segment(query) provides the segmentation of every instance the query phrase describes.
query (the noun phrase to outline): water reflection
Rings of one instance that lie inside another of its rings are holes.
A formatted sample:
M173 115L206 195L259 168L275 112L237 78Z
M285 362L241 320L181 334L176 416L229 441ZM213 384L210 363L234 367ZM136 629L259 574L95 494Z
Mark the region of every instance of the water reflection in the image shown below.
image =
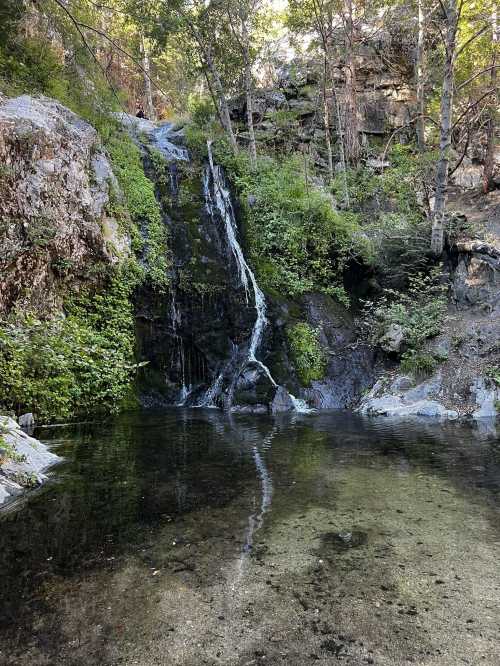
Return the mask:
M442 496L447 498L453 488L477 508L478 516L489 524L493 541L499 533L500 445L492 425L475 427L454 423L437 425L424 421L409 423L373 420L342 413L282 416L276 419L238 415L227 417L213 410L174 410L133 414L106 424L86 425L61 431L37 433L43 438L53 437L53 444L66 461L54 471L53 481L31 497L20 509L3 514L0 527L0 636L17 625L20 636L32 632L32 616L48 614L50 585L79 580L122 565L117 561L160 545L159 562L151 560L157 571L166 555L162 531L173 524L176 542L187 544L182 566L189 570L196 564L197 538L224 544L215 554L208 550L196 585L211 584L224 567L229 590L235 590L252 579L257 565L253 556L257 542L271 543L289 523L304 517L296 526L296 542L309 540L308 511L324 517L329 531L351 529L371 507L370 491L378 502L386 494L390 499L393 485L400 483L410 497L421 498L443 480ZM453 542L458 509L453 505L453 521L447 519L445 500L436 514ZM345 508L346 497L352 499L354 508ZM377 517L384 524L383 513Z

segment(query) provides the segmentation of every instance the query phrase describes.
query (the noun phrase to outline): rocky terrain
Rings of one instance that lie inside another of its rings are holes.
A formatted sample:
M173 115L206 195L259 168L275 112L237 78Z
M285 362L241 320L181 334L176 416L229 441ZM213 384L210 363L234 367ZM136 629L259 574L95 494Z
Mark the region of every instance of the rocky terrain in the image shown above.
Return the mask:
M0 284L0 313L6 314L14 308L52 313L61 307L63 293L76 288L82 283L95 281L99 265L113 263L129 253L129 240L110 211L111 198L119 196L116 181L95 129L56 101L43 97L35 98L25 95L11 100L0 96L0 270L2 277Z

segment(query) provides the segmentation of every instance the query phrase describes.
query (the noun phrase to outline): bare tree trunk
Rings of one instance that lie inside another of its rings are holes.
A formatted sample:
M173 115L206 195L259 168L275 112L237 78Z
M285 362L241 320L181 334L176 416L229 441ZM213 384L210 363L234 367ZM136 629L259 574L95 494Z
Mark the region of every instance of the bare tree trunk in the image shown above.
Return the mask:
M328 168L329 178L331 182L334 177L333 157L330 130L330 121L328 101L328 67L327 56L325 52L324 59L323 88L323 110L325 133L325 141L327 150Z
M144 84L146 116L152 121L156 121L156 114L153 102L151 79L150 62L148 50L145 41L144 36L141 36L141 42L142 60Z
M219 110L223 126L228 136L232 148L235 153L238 152L238 147L231 120L229 109L222 82L219 73L211 56L210 47L203 47L203 50L207 67L213 79L213 86L219 102Z
M456 40L458 20L458 14L456 0L447 0L446 11L446 33L445 37L446 55L441 100L440 123L440 136L439 159L437 165L435 184L435 200L433 212L431 243L431 253L438 258L442 254L444 246L444 224L448 178L449 156L451 144L451 139L453 108L454 69L456 53Z
M419 150L423 152L425 149L425 100L424 77L424 64L425 52L424 48L425 32L425 21L423 4L424 0L418 0L418 30L415 71L416 81L417 115L416 127L417 141Z
M353 4L352 0L344 0L344 22L345 44L345 101L344 124L344 142L347 162L355 167L358 164L360 156L359 127L357 112L356 77L356 67L354 53L354 35Z
M249 148L251 164L255 166L257 158L256 143L253 119L253 106L252 83L252 71L250 53L250 41L247 22L248 18L243 11L240 14L242 37L242 45L244 66L245 89L247 121L249 137Z
M493 176L495 152L495 142L497 125L498 105L498 88L497 69L496 65L497 61L497 53L499 41L498 34L497 11L493 8L492 17L492 44L493 48L492 67L490 76L491 86L493 92L490 103L488 113L487 144L483 178L483 190L485 194L493 188L493 184L492 180Z

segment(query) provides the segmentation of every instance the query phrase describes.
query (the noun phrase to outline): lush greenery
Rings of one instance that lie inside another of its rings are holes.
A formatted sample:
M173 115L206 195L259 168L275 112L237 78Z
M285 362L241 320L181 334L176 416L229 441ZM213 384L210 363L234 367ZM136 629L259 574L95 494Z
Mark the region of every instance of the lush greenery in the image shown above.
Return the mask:
M314 290L334 295L346 303L347 297L343 287L342 274L347 260L351 254L365 252L365 247L356 215L346 211L336 211L332 205L332 199L328 192L310 182L302 160L296 155L283 160L263 156L253 168L246 153L242 152L235 156L230 153L224 143L218 143L216 151L217 161L225 165L238 192L244 216L247 241L252 259L263 287L273 293L295 296Z
M15 412L33 411L39 419L66 419L79 415L101 411L107 413L117 411L128 395L136 367L134 360L134 321L130 295L139 277L136 265L131 263L116 270L110 275L102 293L80 294L67 302L64 315L44 322L33 315L13 316L0 324L0 391L2 407Z
M168 231L161 214L159 205L156 199L154 185L145 175L140 151L127 134L117 131L110 136L106 142L106 147L112 160L113 168L125 197L125 210L115 196L113 201L114 209L111 211L121 219L126 219L129 215L134 223L127 227L133 238L136 251L143 250L144 254L146 271L145 277L158 292L165 292L169 284L170 253L168 245Z
M424 350L424 346L427 340L438 335L441 331L447 305L446 293L447 287L441 283L438 271L432 271L428 274L420 273L410 276L408 289L404 292L387 289L377 303L369 302L365 304L365 312L364 325L370 339L376 343L383 341L384 337L391 328L397 327L402 332L402 370L416 374L426 374L434 369L440 359Z
M324 377L326 369L326 358L319 342L319 332L315 329L305 322L300 322L288 329L287 333L290 350L295 369L300 380L303 385L309 386L312 381L321 379Z

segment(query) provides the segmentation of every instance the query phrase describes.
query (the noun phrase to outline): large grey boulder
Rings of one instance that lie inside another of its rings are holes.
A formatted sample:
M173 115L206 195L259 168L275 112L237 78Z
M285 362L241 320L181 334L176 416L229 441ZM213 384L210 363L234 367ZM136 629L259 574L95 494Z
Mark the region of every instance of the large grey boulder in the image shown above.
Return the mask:
M95 129L61 104L49 98L24 95L11 99L0 96L0 163L3 167L0 182L0 274L0 314L7 312L15 305L20 309L50 312L62 305L60 283L64 282L66 290L84 279L88 282L92 273L86 269L98 263L113 264L130 253L130 240L110 211L110 200L120 196L117 182Z
M0 505L6 501L20 494L27 488L42 484L47 478L45 470L61 460L58 456L50 452L47 446L25 433L14 419L4 416L0 416Z

